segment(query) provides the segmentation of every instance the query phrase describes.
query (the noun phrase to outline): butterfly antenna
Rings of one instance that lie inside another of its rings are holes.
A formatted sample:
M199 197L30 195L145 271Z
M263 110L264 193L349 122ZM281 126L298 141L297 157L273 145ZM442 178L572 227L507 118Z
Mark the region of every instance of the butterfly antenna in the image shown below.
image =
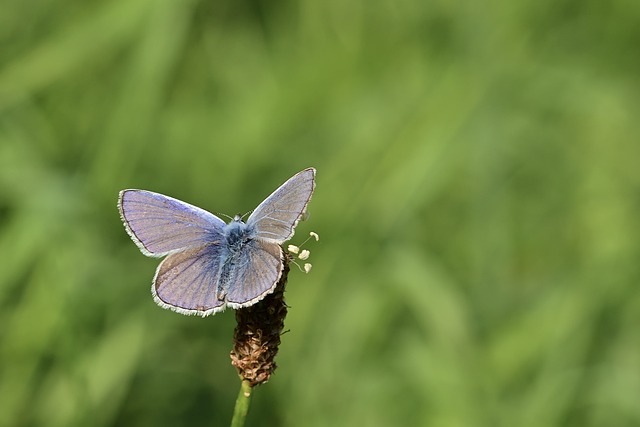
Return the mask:
M221 216L227 218L232 221L233 221L234 218L226 214L222 213L217 213L218 216Z

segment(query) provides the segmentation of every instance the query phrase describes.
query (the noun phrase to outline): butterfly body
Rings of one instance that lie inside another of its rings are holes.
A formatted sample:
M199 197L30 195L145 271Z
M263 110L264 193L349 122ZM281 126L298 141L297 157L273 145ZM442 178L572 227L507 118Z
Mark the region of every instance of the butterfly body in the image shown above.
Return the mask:
M262 202L244 223L239 215L227 224L216 216L204 210L164 195L143 190L123 190L120 194L118 206L125 228L133 240L145 255L156 257L167 256L158 267L153 281L152 292L154 299L160 306L188 315L195 314L205 316L221 311L227 306L234 308L247 307L257 302L273 291L282 273L284 253L280 245L292 236L296 225L305 211L315 186L315 169L309 168L293 176Z
M223 249L220 254L220 268L217 291L217 297L219 301L224 301L226 297L229 284L233 270L239 267L243 263L244 253L247 249L247 245L255 236L254 227L248 225L242 221L237 214L234 219L224 227L223 232L225 240L221 246Z

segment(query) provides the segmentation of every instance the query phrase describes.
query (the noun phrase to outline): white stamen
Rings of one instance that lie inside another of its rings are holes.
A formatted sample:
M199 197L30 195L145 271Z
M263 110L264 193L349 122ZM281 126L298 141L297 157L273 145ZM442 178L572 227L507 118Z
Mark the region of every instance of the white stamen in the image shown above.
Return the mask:
M294 245L288 245L288 252L296 254L300 253L299 252L299 247Z
M306 273L309 273L311 271L312 265L309 263L305 263L304 265L304 269Z
M319 236L318 234L314 232L310 232L309 234L310 236L315 238L316 241L319 241Z
M310 255L310 251L305 249L306 250L302 250L302 251L298 256L299 259L304 260L308 259L309 255Z

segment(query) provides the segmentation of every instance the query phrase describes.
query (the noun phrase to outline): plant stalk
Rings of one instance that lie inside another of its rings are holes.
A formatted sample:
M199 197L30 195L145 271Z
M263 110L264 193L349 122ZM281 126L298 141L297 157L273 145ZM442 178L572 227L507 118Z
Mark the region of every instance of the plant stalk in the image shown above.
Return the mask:
M231 427L243 427L245 423L246 416L248 412L250 403L250 399L252 391L252 388L249 381L243 380L241 384L240 390L237 398L231 423Z

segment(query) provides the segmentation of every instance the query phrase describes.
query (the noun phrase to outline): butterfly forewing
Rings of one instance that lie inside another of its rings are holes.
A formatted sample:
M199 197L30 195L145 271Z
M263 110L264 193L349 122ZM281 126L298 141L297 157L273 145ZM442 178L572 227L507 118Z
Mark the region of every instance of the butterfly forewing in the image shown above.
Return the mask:
M203 316L224 310L225 300L219 300L217 294L218 280L220 268L220 247L215 245L206 245L201 247L188 249L182 252L171 254L159 265L154 278L152 290L155 301L161 306L185 314L197 314Z
M216 216L202 209L176 199L156 193L143 190L122 190L120 194L118 206L127 231L144 254L151 256L162 256L182 249L200 246L209 243L220 240L225 223Z
M256 237L269 240L280 244L292 237L294 233L294 229L303 212L304 212L313 192L315 185L315 169L308 168L295 175L287 181L262 202L253 212L247 220L247 224L254 227Z
M249 306L263 298L273 290L281 275L283 266L282 261L283 253L279 245L265 241L251 240L243 247L229 272L226 278L227 302L230 307L236 308Z

